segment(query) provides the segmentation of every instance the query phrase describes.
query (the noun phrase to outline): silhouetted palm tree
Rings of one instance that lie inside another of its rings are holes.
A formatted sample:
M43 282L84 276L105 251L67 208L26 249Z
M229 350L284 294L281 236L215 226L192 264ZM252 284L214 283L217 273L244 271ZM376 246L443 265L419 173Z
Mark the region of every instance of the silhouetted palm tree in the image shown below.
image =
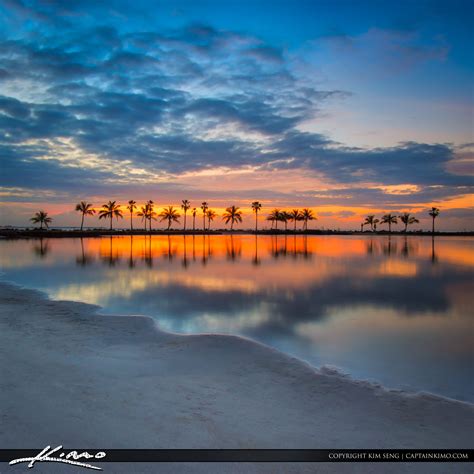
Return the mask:
M169 230L173 221L178 223L180 215L176 209L175 210L173 206L168 206L168 208L166 208L160 213L161 221L167 220L168 221L168 225L167 230Z
M231 230L233 230L233 225L238 222L242 222L242 211L240 211L238 207L234 206L233 206L226 208L225 212L223 215L223 219L227 225L230 221L231 223Z
M397 224L397 218L396 216L389 213L383 216L380 222L383 224L388 224L389 228L389 233L391 233L391 225L393 224Z
M317 218L314 214L312 210L307 208L304 208L301 213L302 219L304 223L304 230L307 231L308 227L308 221L315 220L317 220Z
M52 221L52 218L48 216L48 213L44 211L40 210L39 212L35 213L35 214L30 220L34 223L40 223L40 230L43 230L43 223L47 229Z
M273 228L274 223L275 225L275 230L278 230L278 221L280 220L280 216L281 212L279 209L273 209L267 218L267 220L271 221L272 223L272 230Z
M151 233L152 229L152 220L156 220L157 213L154 210L154 202L151 200L150 200L146 203L147 209L147 217L149 224L149 230Z
M186 199L184 200L182 200L181 208L183 209L184 213L184 221L183 230L186 231L186 222L187 212L190 208L190 201Z
M144 222L145 228L145 232L147 229L147 225L149 210L148 205L144 205L146 206L141 206L140 211L137 212L137 216L141 217L143 222Z
M207 215L208 223L208 230L210 230L211 225L211 221L212 221L217 217L217 213L214 210L208 209L206 215Z
M287 211L283 211L279 213L279 220L284 223L285 227L285 231L287 231L288 222L290 219L290 215Z
M130 214L130 230L133 231L133 214L136 208L137 208L136 203L137 202L133 200L129 200L128 202L127 209L129 210Z
M260 202L258 201L254 201L253 203L252 201L251 207L253 211L255 214L255 232L259 231L258 230L258 212L261 210L262 206Z
M290 220L294 222L294 230L296 233L296 226L298 221L302 220L300 211L298 210L300 209L294 209L289 213L290 219Z
M404 232L407 232L407 229L408 225L416 223L419 223L419 220L413 216L409 215L411 214L406 212L399 216L399 217L402 223L405 225Z
M379 219L375 218L375 216L373 215L368 215L365 219L363 226L368 225L370 225L372 233L373 232L374 232L376 224L379 222Z
M207 230L206 229L205 221L206 219L206 213L209 207L207 202L202 202L201 207L201 209L203 213L203 231Z
M193 233L195 230L195 221L197 213L197 208L194 207L192 210L193 224Z
M118 221L119 218L123 218L123 216L122 212L120 208L120 205L116 204L116 201L109 201L108 203L103 205L101 210L99 212L99 219L105 219L109 218L110 220L110 230L112 230L112 225L113 217L116 217Z
M75 210L82 213L82 216L80 229L81 231L83 230L83 226L84 220L85 215L94 215L96 211L92 208L92 204L82 201L76 205Z
M434 235L435 229L435 221L436 217L440 214L440 209L433 206L429 212L429 214L432 218L432 232Z

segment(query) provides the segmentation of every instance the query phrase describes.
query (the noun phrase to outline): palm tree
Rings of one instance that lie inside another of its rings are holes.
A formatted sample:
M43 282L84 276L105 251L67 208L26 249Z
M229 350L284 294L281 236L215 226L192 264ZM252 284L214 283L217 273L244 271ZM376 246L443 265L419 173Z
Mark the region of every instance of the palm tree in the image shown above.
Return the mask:
M85 215L94 215L96 211L92 208L92 204L82 201L76 205L75 210L82 213L81 225L80 229L81 231L83 230L83 226L84 220Z
M30 220L34 223L40 223L40 230L43 230L43 223L47 229L49 225L52 221L52 218L48 216L48 213L44 211L40 210L39 212L35 213L35 214Z
M194 207L192 210L193 224L193 233L195 230L195 221L197 213L197 208Z
M274 223L275 225L275 230L278 230L278 221L280 220L280 216L281 212L279 209L273 209L269 215L267 219L268 220L272 222L272 230L273 228Z
M184 200L182 200L181 208L183 209L184 213L184 223L183 230L186 231L186 218L187 212L190 208L190 201L186 199Z
M289 214L290 218L289 219L294 222L294 232L296 232L296 228L297 222L298 221L302 220L300 211L297 209L293 209Z
M389 233L391 233L391 225L393 224L397 224L397 218L396 216L389 213L383 216L380 222L383 224L388 224L389 228Z
M287 211L283 211L279 213L279 220L283 222L285 226L285 233L287 230L288 222L290 219L291 218L289 213Z
M304 230L307 231L308 225L308 221L317 219L318 218L314 215L312 210L307 208L304 208L301 213L302 220L304 221Z
M132 200L129 200L128 203L127 208L130 212L130 230L133 231L133 215L134 211L137 207L136 205L136 201Z
M178 223L180 215L176 209L172 206L168 206L168 208L166 208L160 213L161 221L167 220L168 222L168 226L167 230L169 230L173 221Z
M231 222L231 230L232 232L233 228L234 223L238 222L242 222L242 211L240 211L238 207L234 206L233 206L226 208L225 212L223 215L223 221L224 219L226 225L230 222Z
M205 222L206 217L206 213L209 207L207 202L202 202L201 209L203 213L203 231L207 230L206 229Z
M110 218L110 230L112 230L112 225L113 217L116 217L118 221L119 218L123 218L123 216L122 212L120 208L120 205L116 204L116 201L109 201L108 203L103 205L101 210L99 212L99 219L103 219Z
M405 225L404 232L407 232L407 228L409 224L419 223L419 220L413 216L409 215L411 214L406 212L399 216L399 217L402 223Z
M154 210L154 202L151 200L150 200L146 203L147 209L147 217L149 224L149 230L151 233L152 229L152 220L156 220L157 213Z
M370 225L372 233L376 229L376 225L379 221L379 219L375 218L375 215L370 215L368 216L367 216L363 224L362 224L363 226L368 225Z
M144 205L146 206L141 206L140 210L141 211L137 212L137 216L141 217L143 222L144 222L145 228L145 232L147 229L147 223L149 216L149 205L147 204Z
M258 230L258 212L261 210L262 206L260 202L258 201L254 201L253 203L252 201L251 207L253 211L255 214L255 232L259 231Z
M434 234L435 230L435 221L436 217L440 214L440 209L433 206L429 212L429 214L432 218L432 234Z
M217 217L217 213L214 210L208 209L206 215L207 213L208 225L208 230L210 230L211 222L212 221Z

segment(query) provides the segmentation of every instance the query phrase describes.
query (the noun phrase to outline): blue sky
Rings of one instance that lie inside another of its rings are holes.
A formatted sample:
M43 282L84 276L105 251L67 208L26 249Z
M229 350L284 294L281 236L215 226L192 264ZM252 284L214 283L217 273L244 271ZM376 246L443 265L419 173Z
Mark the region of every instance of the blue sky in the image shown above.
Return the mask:
M70 209L76 200L87 199L100 204L109 197L124 201L132 197L176 204L183 198L209 201L217 208L260 198L267 207L312 206L326 215L325 225L353 226L364 213L409 210L422 216L431 202L445 209L445 227L463 229L472 213L473 71L473 3L466 1L362 2L338 1L117 1L39 2L31 0L4 0L0 5L0 155L2 162L2 223L25 223L32 210L49 206L59 226L72 223L75 218Z

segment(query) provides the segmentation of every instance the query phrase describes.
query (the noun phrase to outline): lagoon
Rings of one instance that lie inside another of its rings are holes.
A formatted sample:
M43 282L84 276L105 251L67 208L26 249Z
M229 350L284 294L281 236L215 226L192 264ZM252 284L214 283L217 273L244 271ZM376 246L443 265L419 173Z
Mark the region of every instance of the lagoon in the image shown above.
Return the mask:
M426 391L461 400L474 402L473 368L474 362L474 334L473 295L474 241L468 237L439 237L355 235L351 236L237 235L186 235L120 236L77 239L0 240L0 255L3 279L43 291L53 299L80 301L101 306L104 314L144 314L154 318L162 330L184 334L213 333L240 335L260 342L303 360L316 367L330 366L355 378L379 383L389 388L413 392Z

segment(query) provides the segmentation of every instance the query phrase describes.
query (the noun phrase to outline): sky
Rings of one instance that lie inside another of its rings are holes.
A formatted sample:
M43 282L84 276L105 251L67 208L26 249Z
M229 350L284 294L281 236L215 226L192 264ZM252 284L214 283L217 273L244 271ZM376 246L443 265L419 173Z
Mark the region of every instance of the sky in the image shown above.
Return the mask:
M237 205L244 211L244 228L254 222L249 204L256 199L263 204L261 225L270 209L313 208L319 218L312 227L353 229L369 214L411 212L419 218L418 228L429 227L428 208L434 205L442 209L437 225L444 230L473 230L474 92L474 3L462 0L368 1L238 0L111 1L0 0L0 225L27 225L34 211L47 210L56 226L78 225L79 217L73 207L83 199L99 207L112 198L122 204L133 198L140 204L151 198L159 208L188 198L196 208L205 200L220 214L226 206ZM98 225L96 218L89 218L85 225Z

